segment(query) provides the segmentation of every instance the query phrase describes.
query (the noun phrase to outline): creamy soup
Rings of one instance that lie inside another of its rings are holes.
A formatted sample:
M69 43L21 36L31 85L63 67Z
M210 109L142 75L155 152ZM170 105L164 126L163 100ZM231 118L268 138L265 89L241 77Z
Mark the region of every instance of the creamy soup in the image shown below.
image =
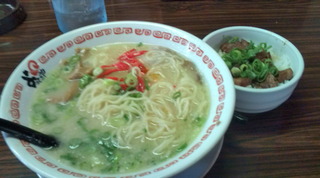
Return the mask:
M67 59L63 60L57 68L48 74L46 79L37 88L31 108L31 127L45 133L54 135L61 141L61 146L47 151L58 160L79 169L97 173L126 173L143 169L156 165L184 150L196 137L207 119L209 108L209 93L208 88L193 64L177 53L167 48L146 44L121 43L88 48L77 49L74 55Z

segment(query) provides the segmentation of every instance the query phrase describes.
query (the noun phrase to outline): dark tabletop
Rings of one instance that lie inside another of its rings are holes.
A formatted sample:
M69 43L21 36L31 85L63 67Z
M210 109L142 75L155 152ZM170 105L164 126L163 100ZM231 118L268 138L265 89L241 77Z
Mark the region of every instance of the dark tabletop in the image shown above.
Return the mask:
M207 174L206 178L213 177L320 177L320 46L320 0L279 0L275 1L269 0L262 1L254 0L184 0L107 0L106 5L109 21L128 20L139 20L157 22L177 27L193 34L200 38L213 31L223 27L239 25L260 27L277 33L291 41L301 52L305 61L305 71L296 89L290 98L279 107L271 111L260 114L250 114L248 121L233 120L224 138L223 146L218 159ZM0 36L0 92L1 92L9 76L16 66L31 52L49 40L61 34L57 26L56 21L48 0L20 0L28 15L24 23L13 30ZM16 159L0 136L0 177L37 177L34 173Z

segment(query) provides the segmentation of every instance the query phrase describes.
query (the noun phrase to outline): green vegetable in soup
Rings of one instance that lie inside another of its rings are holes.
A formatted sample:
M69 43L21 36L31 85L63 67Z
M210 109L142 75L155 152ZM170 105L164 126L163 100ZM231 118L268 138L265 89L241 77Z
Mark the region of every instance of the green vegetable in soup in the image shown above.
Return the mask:
M182 92L178 91L174 93L172 98L175 100L180 97L181 97L181 93Z
M81 57L79 55L75 55L71 57L65 61L66 63L66 64L63 68L64 71L67 72L67 73L72 71L76 66L79 61L80 61Z
M80 83L79 87L83 89L84 88L93 81L93 77L87 74L83 75L84 76L80 79Z
M184 150L188 145L189 144L185 143L181 145L177 148L177 152L180 152Z

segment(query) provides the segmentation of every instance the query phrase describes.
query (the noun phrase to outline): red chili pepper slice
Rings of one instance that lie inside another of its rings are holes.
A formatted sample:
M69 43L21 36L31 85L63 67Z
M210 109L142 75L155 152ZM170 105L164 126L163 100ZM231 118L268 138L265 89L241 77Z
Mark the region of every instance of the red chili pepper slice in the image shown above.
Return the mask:
M104 69L112 67L114 67L120 70L126 70L130 69L130 66L126 63L122 62L118 62L112 65L104 65L100 66L100 68Z
M122 80L117 77L114 77L108 76L104 78L113 80L118 81Z
M113 65L101 65L100 67L101 69L105 69L111 67L113 67Z
M147 69L138 59L134 58L128 62L131 64L131 65L139 68L141 72L146 73L147 73L148 70Z
M117 58L120 60L125 60L139 56L140 56L146 53L148 51L144 50L138 51L136 49L132 49L124 53Z
M104 70L101 74L96 77L98 78L103 78L105 76L110 74L114 72L129 70L130 68L131 67L127 64L122 62L118 62L118 63L111 65L102 65L101 67L102 69L106 69L106 70ZM109 68L111 67L115 67L112 69L108 69L105 68Z
M97 78L101 78L105 77L105 76L117 71L120 71L117 69L108 69L110 70L106 70L102 72L102 73L97 76Z
M133 58L134 57L140 56L146 53L147 52L149 51L143 50L140 51L136 51L130 54ZM128 57L130 57L129 55Z
M127 64L123 62L119 62L113 65L115 67L120 71L121 69L121 71L125 70L129 70L130 68L131 67Z
M132 49L128 51L127 51L118 57L119 60L125 60L129 58L129 56L132 56L130 54L134 52L135 50L136 52L136 49Z
M135 49L131 49L118 57L119 62L116 63L112 65L102 65L101 67L104 71L96 77L99 78L107 78L119 81L124 81L123 77L120 79L116 77L110 77L106 76L114 72L121 71L130 70L131 66L134 66L139 68L141 72L141 74L137 76L138 82L137 87L136 85L136 90L142 92L144 91L146 86L145 85L144 80L141 75L145 74L148 70L136 57L144 54L148 51L144 50L138 51ZM124 84L120 84L121 88L125 90L129 87Z
M137 77L138 83L136 87L136 90L142 92L144 92L145 88L144 78L143 80L142 76L138 75Z
M137 66L140 68L141 72L146 73L147 73L148 69L147 71L147 68L142 64Z
M120 86L122 89L123 90L127 90L128 86L127 85L123 83L124 84L120 84Z

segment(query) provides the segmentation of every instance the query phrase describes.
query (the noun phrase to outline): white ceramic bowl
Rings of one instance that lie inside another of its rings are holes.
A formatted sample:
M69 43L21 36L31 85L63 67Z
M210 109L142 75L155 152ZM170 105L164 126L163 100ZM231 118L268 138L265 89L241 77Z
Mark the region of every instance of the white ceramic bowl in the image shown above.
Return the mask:
M263 89L259 89L239 86L235 85L236 91L236 105L235 110L240 112L249 113L259 113L269 111L276 108L287 100L291 95L298 83L303 73L304 67L304 61L302 56L299 51L291 42L277 34L270 31L259 28L247 26L235 26L231 27L228 27L217 30L207 35L203 40L208 44L214 49L218 51L221 44L225 42L225 37L234 36L245 39L250 41L250 40L257 44L264 42L272 46L271 51L274 55L280 59L288 60L289 65L292 69L294 74L293 78L289 81L285 83L274 88ZM279 66L282 68L283 66Z
M102 44L118 42L140 42L153 44L168 47L189 58L201 72L210 89L210 99L211 103L209 117L198 137L185 150L174 157L162 163L150 168L140 171L127 174L106 175L96 174L76 169L62 164L53 159L42 149L36 146L5 136L5 140L12 151L21 162L38 174L45 177L137 177L141 176L148 177L168 177L179 173L194 164L203 157L218 144L227 130L233 114L235 102L235 93L232 78L220 56L209 46L200 39L186 32L170 26L150 22L130 21L120 21L118 22L109 22L85 27L66 33L51 40L41 46L24 59L11 75L6 84L2 94L1 103L1 117L25 125L29 125L28 108L35 89L31 84L37 85L37 83L29 83L21 77L25 77L25 71L29 72L29 77L34 77L41 80L41 70L48 72L57 66L60 60L70 56L74 53L74 49L80 47L91 47Z

